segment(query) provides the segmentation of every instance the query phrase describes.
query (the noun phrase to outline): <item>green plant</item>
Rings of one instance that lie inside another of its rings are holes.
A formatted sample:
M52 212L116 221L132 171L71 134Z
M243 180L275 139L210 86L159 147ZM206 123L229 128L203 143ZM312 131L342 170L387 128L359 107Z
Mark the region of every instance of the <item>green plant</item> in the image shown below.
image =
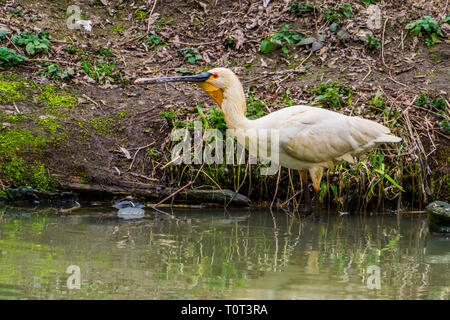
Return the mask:
M442 97L438 97L431 101L431 105L437 109L443 111L447 109L447 104L446 99Z
M185 60L191 64L194 64L199 61L202 60L202 56L197 48L184 48L186 49L182 49L179 51L182 56L183 56Z
M446 119L442 120L439 124L440 128L443 133L450 134L450 123L448 119Z
M12 14L14 16L22 16L20 17L24 16L24 13L22 8L20 7L16 7L18 8L15 8Z
M138 9L134 12L134 20L136 21L141 20L145 20L147 16L148 13L145 11Z
M449 23L450 21L450 14L445 18L441 19L441 22L444 23Z
M160 117L161 119L165 119L169 125L169 126L173 126L174 119L175 120L178 116L178 114L176 113L174 109L177 107L173 106L172 109L174 110L165 111L160 113Z
M195 71L187 70L183 68L177 68L174 70L178 73L185 75L192 75L197 73Z
M290 30L289 25L284 25L282 30L269 36L262 41L260 48L261 53L268 53L274 50L277 45L281 47L282 51L287 54L289 51L284 45L285 42L289 45L295 44L303 38L302 34L296 31Z
M88 60L85 60L81 63L84 70L92 79L96 80L99 84L103 79L107 79L111 81L115 81L111 76L112 71L116 63L116 59L112 63L98 59L93 62L88 57Z
M54 79L60 79L62 80L68 78L73 77L75 73L73 69L70 68L65 70L62 70L59 64L52 63L48 62L42 62L41 65L47 69L39 69L38 74L42 76L46 74L51 78Z
M111 31L116 34L120 34L124 32L125 29L123 25L116 25L112 27L111 26Z
M376 160L376 155L375 155L371 153L370 155L372 155L372 159L373 171L379 174L383 177L385 178L396 187L403 192L405 192L405 190L400 186L396 180L389 175L389 171L385 164L383 163L384 155L383 153L378 154L378 168L375 168Z
M289 13L297 15L300 15L313 11L314 9L319 7L315 4L314 5L304 2L290 1L288 5L289 9Z
M323 106L338 108L342 107L347 104L351 106L352 100L351 101L352 93L352 89L342 86L337 82L333 81L335 82L330 83L332 84L326 83L319 84L318 88L312 90L311 92L316 95L315 101L325 105Z
M440 42L437 36L443 36L443 33L439 26L438 22L434 20L431 16L424 16L423 18L406 25L406 29L410 30L411 35L416 36L420 34L426 34L430 36L430 38L425 40L425 44L429 47L433 44Z
M374 111L378 113L384 110L385 108L385 102L384 100L380 98L381 94L380 90L379 92L378 90L375 96L369 103L369 107L370 107L372 111Z
M288 105L289 106L293 106L293 104L294 104L292 99L289 95L290 91L288 88L283 95L283 103Z
M225 121L224 117L222 113L218 108L212 107L209 112L208 119L208 124L213 128L220 130L225 130L227 129L227 125Z
M253 90L253 87L250 87L248 92L247 107L247 112L246 116L251 119L256 119L261 117L265 115L263 109L266 105L265 101L258 100L254 98L252 90Z
M375 3L379 0L361 0L362 3L366 5L368 5L372 3Z
M19 35L20 34L15 34L12 39L13 43L18 46L24 46L27 53L32 56L36 54L43 53L47 54L49 49L49 41L50 37L47 32L42 31L36 35L27 32L23 32Z
M437 109L439 112L444 111L447 109L447 102L445 98L441 97L436 97L434 96L436 95L423 93L419 95L415 101L415 105L422 107L427 106L431 106Z
M73 54L77 52L77 47L75 45L71 44L67 44L63 49L65 51L70 54Z
M424 106L430 104L429 96L426 94L420 94L416 100L415 99L415 104L418 106Z
M26 59L24 56L17 54L14 50L6 48L7 47L0 47L0 65L7 64L5 65L11 66L15 66L21 63Z
M0 41L4 40L7 36L8 36L9 32L3 29L1 29L0 32Z
M116 55L112 52L111 48L108 48L104 49L100 48L96 50L96 52L98 55L105 56L114 56Z
M159 36L155 35L151 35L149 36L145 36L142 40L145 44L150 46L150 48L156 47L159 46L163 46L165 45L163 41L161 40Z
M366 36L367 46L369 50L377 50L381 48L380 42L379 41L373 34L369 33Z
M161 153L156 147L155 147L153 147L147 151L146 156L149 157L156 157L162 154Z
M157 20L158 24L156 25L151 26L158 31L162 31L161 30L164 25L168 25L172 23L173 23L174 20L172 19L166 19L165 16L165 12L164 10L161 14L160 18Z
M341 21L352 16L352 12L351 5L347 3L340 5L337 9L333 8L326 8L323 10L324 14L324 20L326 20L332 22L336 22Z

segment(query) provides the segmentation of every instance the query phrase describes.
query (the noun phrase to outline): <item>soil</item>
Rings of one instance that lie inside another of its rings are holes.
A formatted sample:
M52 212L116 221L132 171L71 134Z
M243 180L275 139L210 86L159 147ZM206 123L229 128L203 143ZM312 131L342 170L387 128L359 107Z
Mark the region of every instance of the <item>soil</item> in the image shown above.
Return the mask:
M218 1L173 0L127 1L97 0L76 2L82 11L81 19L92 21L92 31L67 28L69 1L0 1L0 25L14 33L23 31L38 32L43 29L51 36L49 53L30 57L22 47L17 47L5 39L1 44L33 59L16 67L0 66L1 73L39 86L56 85L62 94L77 97L77 107L65 110L68 115L54 118L68 137L55 144L46 144L41 159L52 178L58 182L59 188L78 182L108 186L142 182L157 187L181 187L193 177L181 177L163 166L170 160L169 138L172 127L160 114L174 109L181 121L201 120L196 105L202 104L206 113L215 103L197 87L186 84L170 84L145 88L134 85L133 80L138 77L179 75L180 70L199 72L220 66L230 68L240 77L246 91L251 85L254 98L266 101L265 114L288 105L286 97L294 104L307 104L315 98L311 91L321 83L336 81L353 90L352 105L334 109L345 114L359 115L383 123L383 114L372 112L368 104L379 90L388 105L408 114L412 128L424 149L418 151L415 142L404 146L401 161L426 161L427 179L436 174L448 183L449 135L440 130L439 123L448 117L450 33L449 23L440 25L444 36L429 48L425 45L426 35L413 36L404 28L408 23L427 15L439 20L449 16L448 1L375 1L382 13L380 28L370 30L380 42L382 48L371 51L360 38L367 30L367 6L360 1L350 1L353 15L339 23L339 28L349 33L345 39L340 39L330 28L331 22L323 20L323 12L317 9L302 15L289 13L288 1L273 0L264 8L262 0ZM312 53L310 46L288 45L288 55L279 49L263 55L259 50L262 40L281 29L286 24L292 30L300 30L306 36L317 37L318 33L324 36L323 48ZM31 90L27 99L0 102L0 113L29 115L34 118L53 117L38 99L41 90ZM91 79L81 65L88 58L116 62L110 78L104 77L98 82ZM427 107L418 107L414 103L420 94L430 94L447 100L446 110L441 114ZM62 69L72 68L76 74L70 79L52 79L41 64L47 60L57 62ZM179 51L190 47L197 48L203 58L191 65ZM16 124L4 125L3 131L15 126L36 132L36 123L28 119ZM4 188L19 186L16 182L0 170L0 179ZM318 0L320 8L337 8L346 1ZM394 133L403 137L412 133L403 122L392 129ZM146 44L138 35L158 36L162 45ZM432 196L449 196L445 186ZM92 119L111 119L98 127ZM273 192L259 198L271 202ZM68 45L74 46L78 52L67 52ZM36 160L25 155L20 156L28 162ZM98 50L108 50L113 54L100 54Z

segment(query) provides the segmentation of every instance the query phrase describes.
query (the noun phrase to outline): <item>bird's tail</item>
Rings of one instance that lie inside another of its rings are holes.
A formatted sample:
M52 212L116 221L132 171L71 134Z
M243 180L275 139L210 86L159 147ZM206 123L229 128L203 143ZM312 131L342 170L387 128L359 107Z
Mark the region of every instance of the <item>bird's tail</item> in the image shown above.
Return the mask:
M385 134L377 138L375 142L378 143L397 143L403 140L401 138L391 134Z

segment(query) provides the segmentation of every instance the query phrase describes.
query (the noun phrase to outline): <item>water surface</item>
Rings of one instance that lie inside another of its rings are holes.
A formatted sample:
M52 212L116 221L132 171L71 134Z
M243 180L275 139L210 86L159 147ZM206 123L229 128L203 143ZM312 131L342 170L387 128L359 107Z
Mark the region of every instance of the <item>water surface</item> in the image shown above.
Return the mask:
M60 215L52 211L16 210L0 207L0 299L450 299L450 240L427 235L427 224L425 215L391 216L348 216L324 215L320 223L307 219L294 219L283 213L271 213L265 210L179 210L171 212L176 216L187 219L189 223L181 223L146 210L146 218L139 220L124 220L116 217L117 210L107 208L85 209L77 211L77 215ZM77 278L81 286L77 290Z

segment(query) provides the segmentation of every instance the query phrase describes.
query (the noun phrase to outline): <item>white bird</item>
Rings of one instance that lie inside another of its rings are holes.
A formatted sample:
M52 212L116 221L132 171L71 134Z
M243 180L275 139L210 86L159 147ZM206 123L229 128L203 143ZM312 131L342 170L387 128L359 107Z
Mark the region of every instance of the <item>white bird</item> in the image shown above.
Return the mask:
M154 78L142 78L134 80L136 84L152 84L170 82L193 82L199 85L219 105L229 129L254 129L279 130L279 164L284 167L299 170L301 179L306 186L305 191L306 210L312 212L311 199L307 185L308 178L306 174L309 170L315 192L316 217L320 217L319 197L320 185L324 168L331 168L344 161L354 163L354 157L365 152L381 143L393 143L400 142L401 138L395 136L390 133L390 129L376 122L358 117L348 116L321 108L303 105L298 105L281 109L258 119L251 120L246 117L246 102L243 87L237 76L230 70L226 68L215 68L206 72L192 76L185 76Z

